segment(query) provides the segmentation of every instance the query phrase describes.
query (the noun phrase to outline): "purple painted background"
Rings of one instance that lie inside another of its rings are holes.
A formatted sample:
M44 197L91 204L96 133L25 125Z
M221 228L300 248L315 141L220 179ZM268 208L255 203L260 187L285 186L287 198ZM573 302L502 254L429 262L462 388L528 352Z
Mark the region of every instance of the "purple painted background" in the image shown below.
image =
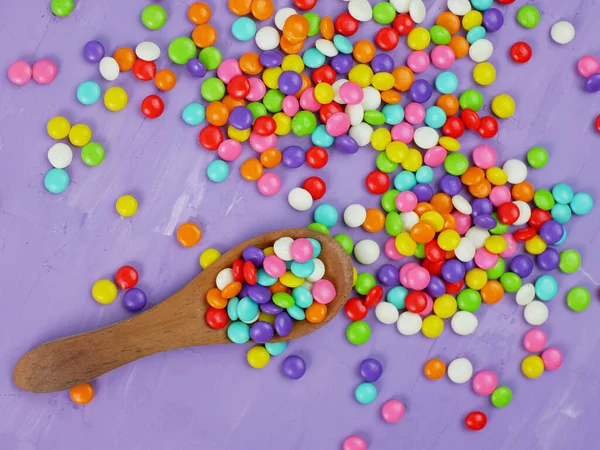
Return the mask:
M140 270L141 283L154 306L199 273L198 256L208 246L222 250L267 230L309 224L311 215L290 210L285 194L314 171L277 169L284 179L282 193L267 200L237 174L241 160L232 165L230 179L219 185L208 182L204 170L214 156L197 145L198 127L188 127L179 116L185 104L200 99L200 83L176 66L177 88L163 95L167 109L159 120L145 120L138 110L142 98L155 91L153 83L141 83L125 72L115 83L100 82L104 91L112 83L126 88L131 100L125 112L111 113L100 103L86 108L75 101L76 86L87 79L100 80L96 65L86 63L80 54L86 41L99 38L110 53L119 46L134 46L145 38L158 42L163 50L159 68L170 66L165 50L171 38L191 33L186 1L163 1L170 17L164 29L151 32L138 19L145 1L76 1L76 10L67 18L52 17L48 0L27 2L3 1L1 72L15 59L52 58L59 66L59 76L50 86L30 84L19 88L0 76L0 450L208 449L337 449L348 434L361 434L373 449L536 449L553 450L595 448L600 439L598 402L600 340L597 299L600 208L569 223L566 247L578 249L583 255L583 267L570 277L559 275L560 293L550 305L551 317L544 327L551 345L561 348L566 359L561 369L535 380L524 379L519 368L525 353L520 340L528 328L512 296L478 311L479 327L471 337L459 337L447 328L437 340L400 336L395 327L374 323L372 339L359 348L345 341L346 317L340 316L324 329L289 345L287 354L300 353L308 362L308 373L299 381L286 380L280 373L281 356L260 371L249 368L245 359L246 345L193 348L156 355L122 368L95 381L96 399L85 408L72 404L66 391L42 396L17 390L11 382L12 366L25 351L47 340L100 327L128 317L120 298L110 306L98 305L89 295L93 281L112 276L117 268L129 262ZM519 105L515 117L501 122L501 132L491 143L502 158L521 157L534 144L548 147L551 160L545 169L531 171L530 178L539 189L564 181L597 197L600 135L592 130L593 119L600 113L600 96L585 93L574 63L584 53L600 57L597 20L600 10L598 1L536 1L543 18L534 31L517 26L514 14L524 0L499 9L506 13L506 26L490 37L496 48L492 61L498 69L498 82L482 90L488 106L492 96L507 91ZM107 158L99 168L85 167L77 155L68 170L73 183L62 195L50 195L43 187L43 174L50 168L45 152L54 142L45 134L45 121L58 113L93 127L94 139L106 146ZM515 392L512 404L504 410L492 409L488 398L478 397L468 385L454 385L446 378L433 383L422 376L422 364L432 356L448 361L463 354L473 362L475 370L492 369ZM325 200L340 208L354 202L376 207L379 198L365 191L363 179L374 165L375 153L367 147L352 157L332 152L329 165L318 173L329 183ZM360 406L353 397L359 361L368 356L378 357L385 365L376 402ZM209 0L220 36L217 45L225 55L238 57L254 45L234 43L228 29L234 18L223 1ZM189 219L200 224L205 234L200 246L182 249L172 234L178 225ZM594 300L588 311L578 314L566 309L565 291L579 283L593 291ZM578 33L573 43L562 47L550 42L549 27L561 18L572 21ZM378 410L389 398L399 398L408 405L404 419L395 425L383 423ZM120 218L113 209L117 196L132 192L140 201L140 211L131 219ZM520 39L531 43L535 55L529 64L517 67L507 56L510 45ZM469 433L461 422L472 409L488 413L489 425L483 432ZM472 86L468 57L452 67L461 77L461 90ZM319 0L318 13L336 15L347 5L339 0ZM447 2L426 0L429 27ZM467 153L480 141L471 134L461 140ZM403 41L393 56L403 65L408 49ZM357 37L372 38L376 26L362 26ZM366 238L369 233L354 229L352 239ZM290 6L292 0L279 0L277 6ZM338 224L333 233L349 232ZM383 256L369 271L386 262ZM431 68L426 75L431 80L436 71Z

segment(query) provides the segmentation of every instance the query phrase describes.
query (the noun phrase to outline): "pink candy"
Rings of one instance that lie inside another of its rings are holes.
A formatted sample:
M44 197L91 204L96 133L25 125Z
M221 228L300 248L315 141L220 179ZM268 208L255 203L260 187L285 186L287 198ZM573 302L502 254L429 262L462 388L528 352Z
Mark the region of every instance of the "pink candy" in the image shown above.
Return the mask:
M309 240L304 238L299 238L294 241L291 246L291 255L293 260L297 262L302 263L306 262L312 259L312 256L314 252L313 246Z
M266 273L272 277L278 278L284 275L287 270L285 262L275 255L269 255L264 258L263 267Z
M57 74L57 67L53 61L47 60L41 60L33 64L32 70L32 74L33 78L37 83L42 84L48 84L52 82L55 78Z
M277 135L274 133L268 136L261 136L252 131L249 140L251 146L256 152L261 153L270 148L276 148L277 140Z
M498 379L496 375L491 371L485 370L477 373L473 378L472 385L474 390L477 394L486 396L491 394L495 390L498 385Z
M381 410L381 413L383 420L389 423L394 423L399 421L403 416L405 411L405 407L403 403L398 400L392 399L384 403Z
M396 206L400 212L408 212L413 211L416 206L418 202L418 198L413 192L409 191L404 191L399 193L397 197L395 202Z
M319 110L322 106L317 100L314 94L314 88L307 88L302 94L300 98L300 106L305 110L315 112Z
M455 61L456 58L453 50L449 47L445 45L436 45L431 52L431 60L434 66L440 69L447 69L451 67Z
M438 167L442 165L447 155L447 150L440 146L436 146L429 149L425 152L424 159L425 164L431 167Z
M335 298L336 292L335 288L332 282L328 280L324 279L320 279L314 283L311 292L315 301L321 304L328 304Z
M600 72L600 61L594 57L589 55L587 55L579 59L577 66L579 73L586 78L587 78L596 73Z
M546 335L544 331L538 328L534 328L527 332L524 337L523 344L526 350L530 352L535 353L542 351L546 345L547 339Z
M232 78L238 75L242 75L242 71L237 60L233 59L226 59L218 66L216 74L218 78L222 81L227 84L231 81Z
M400 268L399 273L399 280L402 285L406 287L408 287L408 277L407 277L409 270L410 270L416 267L419 267L419 264L415 262L410 262L405 264Z
M262 100L262 99L266 93L266 87L263 81L257 78L249 78L248 80L250 84L250 91L246 98L249 101L253 102Z
M495 166L497 157L495 150L491 146L487 145L481 145L476 147L473 151L472 157L475 164L477 166L484 170Z
M349 130L350 126L350 118L345 113L339 112L334 114L330 116L326 123L326 129L329 134L334 137L340 136L344 134Z
M300 107L298 99L294 96L288 95L283 99L282 104L282 108L284 113L289 117L294 117L298 112Z
M406 283L403 283L405 287L416 290L424 290L428 285L430 281L430 275L428 271L424 268L415 263L415 266L411 266L405 273L404 280L405 278ZM402 280L402 271L401 271L399 275Z
M420 313L418 314L423 317L424 317L430 314L433 309L433 305L434 303L432 298L429 294L425 293L424 293L426 297L427 301L427 304L424 310Z
M342 450L367 450L367 445L365 440L358 436L350 436L344 440Z
M280 190L281 186L281 181L278 175L269 172L264 174L258 179L257 184L259 190L263 195L268 196L272 196L276 194Z
M410 53L407 59L407 65L413 72L418 73L422 73L426 71L430 64L430 58L428 53L424 51L420 50L421 51L414 51Z
M463 214L458 211L454 211L451 213L454 218L456 223L456 227L455 231L461 236L465 234L471 227L472 221L471 216Z
M425 120L426 112L425 108L419 103L413 102L406 105L405 110L405 120L409 123L414 125L422 122Z
M501 253L500 254L501 257L506 258L512 257L516 252L518 249L518 244L513 235L514 234L508 233L506 233L501 236L505 239L505 240L507 244L507 247L505 251Z
M20 60L13 62L9 67L8 72L8 77L11 82L15 84L20 86L26 84L31 78L32 74L32 70L31 66L27 62Z
M227 139L220 144L218 148L218 154L220 158L226 161L233 161L237 159L241 155L242 149L240 142L232 139Z
M562 365L563 359L562 353L558 349L554 348L548 348L542 353L541 357L544 363L545 369L551 371L556 370Z
M400 254L397 249L395 245L395 237L390 237L386 242L384 248L385 253L387 257L391 259L396 261L400 260L404 258L404 255Z
M413 127L409 123L403 122L392 127L391 131L392 139L395 141L399 141L409 145L412 141L414 133Z
M346 82L340 87L339 94L340 98L347 104L352 105L356 105L361 103L364 97L364 93L362 88L357 83L351 82Z
M504 203L512 201L511 192L506 186L502 185L503 186L494 186L491 190L489 195L489 199L494 206L497 207Z
M484 248L480 248L476 250L474 259L475 263L479 268L484 269L491 269L497 264L498 260L498 255L492 253Z

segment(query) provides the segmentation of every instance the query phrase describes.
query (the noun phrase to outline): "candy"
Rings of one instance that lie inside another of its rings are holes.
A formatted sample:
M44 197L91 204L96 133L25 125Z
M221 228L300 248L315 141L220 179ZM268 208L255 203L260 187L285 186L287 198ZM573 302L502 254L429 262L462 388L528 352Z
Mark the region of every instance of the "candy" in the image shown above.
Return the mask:
M247 353L247 360L249 365L254 368L259 369L263 368L269 363L271 356L264 347L260 346L253 346Z
M372 264L378 260L380 252L379 245L374 241L369 239L365 239L360 241L355 245L354 250L354 255L358 262L365 265ZM344 214L344 219L347 225L346 216L346 211Z
M164 102L159 96L155 95L149 95L142 101L140 109L143 115L148 118L156 118L160 116L164 110Z
M119 111L123 109L127 106L128 100L128 96L126 91L122 88L118 86L112 86L105 92L104 97L104 103L106 108L111 111L115 112Z
M101 91L100 87L96 82L90 81L85 81L78 86L76 95L79 102L84 105L90 105L96 103L99 99L101 95Z
M191 222L186 222L178 227L176 236L179 243L184 247L190 247L194 246L198 244L202 236L202 232L199 227L195 224Z
M169 44L168 51L169 58L176 64L182 65L185 64L192 58L196 55L196 44L190 38L184 37L177 37Z
M166 11L161 5L152 4L147 6L142 10L141 19L142 23L150 30L156 30L161 28L165 24L167 17ZM189 15L189 8L188 10L188 17Z
M49 170L46 174L44 178L44 185L46 189L50 192L54 194L58 194L64 192L68 186L70 180L68 175L66 171L60 168L54 168Z
M541 354L541 358L544 364L544 369L552 371L557 370L562 365L563 359L562 354L559 349L553 348L548 348Z
M123 303L127 310L131 312L137 312L141 310L145 307L147 302L147 298L145 292L138 288L133 288L128 290L125 294L123 298Z
M306 364L303 358L299 356L295 355L290 355L283 360L282 366L282 370L285 375L289 378L295 380L301 378L305 374L306 370Z
M78 405L84 405L88 404L93 400L94 396L94 390L90 383L85 383L80 385L70 388L69 392L71 400ZM52 4L53 6L53 13L54 11L54 3L60 3L56 0L53 0ZM68 15L66 14L58 14L54 13L57 15ZM71 9L72 7L72 0L71 2Z
M73 156L71 148L67 145L63 143L57 143L50 147L47 154L50 164L54 167L59 169L63 169L70 165Z
M19 86L26 84L31 78L32 74L32 69L28 62L20 60L13 62L9 67L8 72L8 77L11 82Z
M524 375L528 378L534 379L540 377L544 370L544 364L542 358L535 355L531 355L524 358L521 365L521 369Z
M138 207L138 203L136 198L130 195L123 195L118 198L115 204L115 208L119 215L123 217L130 217L134 215L137 211Z
M566 21L559 21L554 24L551 28L551 36L554 41L559 44L566 44L570 42L574 39L575 35L575 30L573 26L570 22Z
M578 286L569 290L567 297L567 303L568 307L574 311L579 312L584 311L589 305L591 300L591 296L588 290L582 287Z
M482 429L486 426L487 422L487 418L485 414L479 411L475 411L468 414L465 419L465 425L469 430L474 431L478 431Z
M342 450L367 450L367 445L365 440L358 436L351 436L346 438L343 443Z
M346 336L349 342L355 345L362 345L370 338L371 332L370 326L365 322L361 320L352 322L347 328L346 331Z
M57 67L55 63L47 59L43 59L38 61L33 64L31 71L32 76L35 81L40 84L48 84L54 80L57 74ZM20 82L27 78L27 73L26 69L19 78L18 76Z
M466 382L470 380L472 376L473 370L472 364L468 359L464 358L457 358L452 361L448 366L447 372L449 379L453 382L457 384L461 384Z
M475 392L480 395L491 395L498 385L498 380L497 376L493 372L486 370L477 373L473 378L472 385Z
M82 160L86 165L91 166L95 166L100 164L104 159L105 155L105 151L102 145L98 143L94 142L90 142L84 146L81 151L81 156Z
M95 282L92 288L92 296L98 303L103 304L109 304L113 302L116 298L118 293L117 288L113 282L106 279L102 279L96 282Z
M106 56L101 59L99 66L99 70L101 75L105 80L109 81L113 81L117 79L119 75L120 71L119 66L117 62L113 57Z
M518 10L517 15L517 20L523 27L531 29L535 27L539 23L540 17L539 12L535 6L529 5L525 5Z
M534 300L525 305L524 314L525 319L530 325L537 326L542 325L547 320L548 316L548 309L544 302L536 300Z
M370 404L376 399L377 395L377 389L373 384L365 382L360 384L355 390L355 397L358 402L362 404ZM350 0L355 1L357 0Z
M457 334L464 336L472 334L478 326L478 320L475 315L468 311L457 311L452 317L451 322L452 330ZM463 308L466 307L470 307L463 300ZM434 305L435 308L435 302Z

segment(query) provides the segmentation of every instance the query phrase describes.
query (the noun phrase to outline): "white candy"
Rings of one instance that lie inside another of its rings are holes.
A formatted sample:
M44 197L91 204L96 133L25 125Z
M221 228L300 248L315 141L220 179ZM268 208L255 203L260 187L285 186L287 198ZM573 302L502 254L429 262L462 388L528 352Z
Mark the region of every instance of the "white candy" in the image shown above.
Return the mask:
M464 358L457 358L451 362L448 366L447 371L448 376L451 381L457 384L461 384L469 381L472 376L473 372L473 368L471 363L468 359Z
M274 27L270 26L266 26L259 29L255 36L255 41L258 47L263 51L272 50L279 46L280 38L279 32Z
M381 94L378 90L371 86L363 88L364 97L361 103L365 111L372 110L376 110L381 104Z
M351 125L354 126L359 125L363 121L364 115L364 107L360 104L355 105L346 105L345 110L345 114L349 117Z
M377 261L380 255L380 249L378 244L374 241L370 239L366 239L358 242L354 247L354 255L356 260L360 263L366 265L372 264Z
M505 173L506 173L508 182L512 184L517 184L523 182L527 178L528 170L526 165L522 161L515 159L508 159L504 164L502 168Z
M422 322L422 317L418 314L406 311L399 315L397 323L397 328L400 334L408 336L417 334L421 330Z
M460 212L466 215L470 215L472 212L472 207L470 203L462 196L458 194L452 197L452 202L454 207Z
M423 149L427 150L437 145L439 140L439 136L436 130L430 127L425 126L416 129L414 133L413 139L416 145Z
M469 49L469 55L472 60L477 63L483 62L488 60L492 56L494 48L492 43L486 39L479 39L472 44Z
M56 143L50 147L47 154L49 162L53 167L61 169L65 168L71 164L73 155L71 148L67 145L63 143Z
M570 22L564 21L559 21L552 26L551 31L551 36L554 41L559 44L566 44L570 42L574 39L575 35L575 30L573 26Z
M389 3L395 8L398 13L405 13L409 12L409 6L412 0L389 0Z
M534 300L527 304L524 309L524 318L530 325L537 326L541 325L546 322L549 314L548 308L544 302L538 300Z
M522 225L526 224L529 220L531 216L531 208L528 203L521 201L516 201L512 202L519 208L519 216L517 220L513 225Z
M475 255L476 249L474 245L471 240L466 237L461 237L460 242L458 246L454 251L457 259L463 262L467 262L473 260Z
M275 14L274 21L275 25L279 30L283 31L284 26L287 19L291 16L297 14L297 13L294 9L289 7L285 7L278 10Z
M474 314L470 312L466 311L459 311L452 316L451 323L452 330L457 334L464 336L472 334L476 329L478 325L478 320Z
M348 133L350 137L351 137L358 143L359 147L363 147L367 146L370 142L371 137L374 131L372 127L368 124L366 122L362 122L361 124L351 127Z
M476 249L483 248L486 238L490 237L490 233L486 230L476 226L471 228L465 233L465 237L469 239L472 242Z
M235 281L233 274L233 270L230 268L225 268L218 273L216 279L216 285L218 289L222 290L229 284Z
M311 291L314 283L305 280L305 281L302 285L302 287L306 288L307 290ZM317 259L313 259L313 263L314 261L316 264ZM319 260L318 261L322 264L320 265L324 264Z
M291 250L291 246L294 241L291 237L282 237L274 242L273 249L276 256L285 261L292 261Z
M424 21L426 14L426 8L422 0L412 0L409 5L409 13L412 20L417 24L418 24Z
M101 60L99 64L99 70L101 75L104 79L108 81L112 81L116 80L120 73L119 66L117 62L114 58L105 56Z
M418 214L413 211L409 211L411 212L400 213L400 217L402 224L402 229L403 231L407 231L410 232L414 225L416 225L420 220Z
M300 211L306 211L312 207L313 201L312 197L308 191L302 188L296 187L291 190L288 195L288 202L295 210Z
M354 228L358 227L362 225L366 219L367 215L366 209L362 205L358 204L351 204L345 209L343 217L345 224L350 227Z
M137 45L135 51L137 57L145 61L153 61L157 60L160 56L161 52L160 47L156 43L149 41L144 41Z
M336 56L339 52L332 41L327 39L318 39L315 43L315 47L322 53L327 57L332 57Z
M397 308L393 304L386 302L380 302L375 309L375 314L377 319L381 322L385 324L392 324L398 321L399 316L399 312Z
M532 302L535 297L535 289L534 284L530 283L526 283L521 286L516 293L516 301L518 305L525 306Z
M372 8L368 0L351 0L348 4L348 11L352 17L361 22L366 22L371 20L373 16Z
M337 80L332 84L332 87L334 91L334 101L342 105L346 103L340 98L339 93L341 87L344 83L348 82L348 80L343 78L341 78Z
M306 278L306 282L313 283L323 278L323 277L325 273L325 267L323 262L318 258L315 258L312 260L315 266L312 274ZM312 289L312 284L311 287Z
M447 5L448 9L453 13L459 16L463 16L467 13L472 10L471 4L469 0L448 0Z

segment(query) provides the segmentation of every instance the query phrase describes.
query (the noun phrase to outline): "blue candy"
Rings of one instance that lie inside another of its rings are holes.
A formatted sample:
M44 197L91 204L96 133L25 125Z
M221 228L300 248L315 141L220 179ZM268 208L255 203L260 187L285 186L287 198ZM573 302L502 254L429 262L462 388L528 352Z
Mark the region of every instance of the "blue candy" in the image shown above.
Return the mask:
M536 297L543 301L550 301L555 297L558 292L558 284L556 280L553 276L545 274L539 277L535 282L535 291Z
M385 117L385 123L389 125L396 125L402 122L405 116L404 109L400 104L388 104L382 108L382 112Z
M254 320L259 313L259 308L258 304L248 297L243 297L239 302L237 308L237 312L239 319L244 322L250 322Z
M77 98L80 103L84 105L91 105L98 101L101 95L101 91L100 87L97 82L91 81L85 81L78 86L77 91Z
M228 164L221 160L213 160L208 166L206 170L207 171L207 175L210 180L214 182L222 182L228 177L229 173L229 169Z
M310 68L315 69L321 67L325 63L326 59L325 55L315 48L310 48L304 52L303 56L303 60L306 66Z
M182 112L182 118L186 124L191 125L198 125L205 120L205 110L204 106L198 103L193 102L187 105Z
M320 205L315 209L314 214L314 221L318 223L322 224L329 228L333 227L337 223L339 215L335 207L329 204L325 203Z
M584 215L588 213L593 209L594 203L592 197L588 194L584 192L581 192L574 195L572 200L569 205L573 213L577 215Z
M66 190L69 184L70 179L68 173L64 169L54 168L49 170L45 176L44 181L44 185L47 190L52 193L57 194L61 193Z
M227 329L227 334L229 339L233 342L239 344L243 344L247 342L250 338L250 329L249 325L239 321L237 321L230 324Z
M407 191L413 188L417 183L415 174L409 171L404 170L400 172L395 176L394 181L394 186L397 190L401 192L403 191Z
M313 297L311 293L306 287L300 286L292 290L292 296L296 305L302 308L307 308L312 305L313 301Z
M402 286L396 286L389 290L386 297L386 301L392 304L399 309L405 309L405 300L409 290Z
M435 86L438 91L443 94L451 94L458 89L458 79L456 75L452 72L448 71L444 71L437 75L435 82Z
M246 41L251 40L255 36L257 29L256 25L254 21L247 17L240 17L233 22L231 30L234 37L240 41Z

